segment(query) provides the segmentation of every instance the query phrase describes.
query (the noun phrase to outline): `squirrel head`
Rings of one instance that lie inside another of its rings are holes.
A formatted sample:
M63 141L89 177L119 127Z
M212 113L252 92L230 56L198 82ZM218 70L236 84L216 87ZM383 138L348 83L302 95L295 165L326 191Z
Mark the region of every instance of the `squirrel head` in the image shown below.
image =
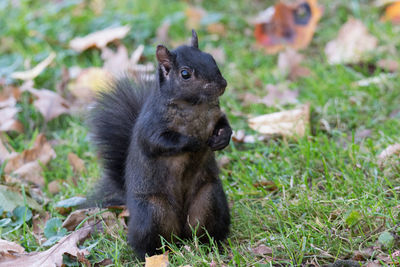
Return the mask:
M226 81L223 77L213 57L209 54L201 51L198 47L198 38L196 32L192 29L192 34L191 45L183 45L171 51L162 45L157 45L156 55L158 62L158 67L159 85L161 92L175 100L184 101L194 104L216 100L219 96L223 94L227 85Z

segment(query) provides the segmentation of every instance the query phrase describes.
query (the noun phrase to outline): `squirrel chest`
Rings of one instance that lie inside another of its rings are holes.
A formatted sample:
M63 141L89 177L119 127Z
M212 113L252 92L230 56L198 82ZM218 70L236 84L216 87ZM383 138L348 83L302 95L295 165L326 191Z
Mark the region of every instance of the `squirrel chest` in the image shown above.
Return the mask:
M170 125L169 129L173 130L179 133L198 138L203 141L206 141L212 134L214 128L217 122L223 114L219 107L219 103L217 101L212 103L204 103L193 105L186 103L172 104L169 108L167 113L168 123Z

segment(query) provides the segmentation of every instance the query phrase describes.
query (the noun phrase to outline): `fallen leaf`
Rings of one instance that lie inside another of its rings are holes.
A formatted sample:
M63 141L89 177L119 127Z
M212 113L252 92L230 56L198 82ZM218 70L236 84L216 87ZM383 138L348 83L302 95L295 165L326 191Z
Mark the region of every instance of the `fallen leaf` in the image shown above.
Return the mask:
M295 80L301 77L305 77L309 75L311 71L307 68L300 65L304 58L304 56L297 52L293 49L288 48L283 52L279 53L278 60L278 68L284 77L287 77L291 80Z
M226 58L224 50L222 47L214 47L216 48L210 47L206 47L205 50L208 53L212 55L216 62L220 64L224 64L226 60Z
M117 218L115 214L111 212L106 209L92 208L86 209L80 209L73 212L69 215L62 225L62 227L66 228L67 230L72 231L85 220L86 220L83 225L93 225L97 224L98 220L100 220L105 223L106 228L105 231L110 234L114 233L118 229Z
M226 29L224 25L224 24L218 22L216 23L212 23L208 25L207 26L207 31L211 34L215 34L224 36L226 33Z
M59 192L60 190L60 180L55 180L51 181L48 185L48 189L51 194L55 194Z
M318 22L322 14L322 9L318 7L317 0L306 0L302 1L298 1L294 4L287 4L279 1L274 7L271 7L260 13L258 17L254 19L250 19L250 23L255 24L254 34L258 44L264 47L266 52L270 54L276 53L288 47L290 47L296 50L303 49L307 47L311 41L315 31Z
M253 253L257 255L263 256L264 255L272 255L273 253L273 252L272 248L265 246L267 245L262 244L258 246L257 247L252 249Z
M40 186L44 186L45 182L42 172L43 171L41 166L40 166L39 162L35 161L33 161L24 164L16 170L12 172L13 174L22 179L30 182Z
M399 0L376 0L374 4L376 5L374 6L380 7L385 6L389 4L397 2Z
M33 232L37 238L43 234L44 228L46 224L46 223L50 218L50 214L47 212L42 212L44 213L40 213L33 216L32 221L32 226ZM42 241L45 239L43 238L44 239L40 241Z
M78 252L77 254L77 258L78 262L82 263L83 266L91 266L91 265L90 261L86 258L85 257L83 253Z
M395 24L400 24L400 1L396 1L398 2L393 2L393 3L386 7L385 12L382 18L383 21L390 21Z
M360 251L355 251L353 256L352 259L358 261L364 261L369 259L372 258L375 252L375 249L371 247L370 247Z
M93 1L89 1L89 6L90 10L94 10L93 11L96 16L98 16L102 14L104 9L106 5L105 4L105 0L91 0Z
M253 184L254 187L259 188L261 187L264 188L269 191L276 191L278 188L274 182L270 181L260 181L262 182L257 182Z
M107 266L113 264L113 261L110 259L103 259L103 260L94 264L94 267Z
M222 156L219 160L218 158L218 164L219 168L223 168L230 163L230 158L227 156L226 155Z
M184 12L186 16L186 28L189 29L195 29L199 28L201 20L207 13L203 8L199 7L192 6L188 6L185 10Z
M244 130L240 130L236 131L233 131L232 138L233 141L239 143L254 143L257 141L255 140L261 141L265 140L265 137L263 136L256 137L252 135L246 135Z
M89 48L93 47L100 48L100 49L104 47L110 42L124 38L130 30L130 26L123 26L121 27L109 28L99 31L90 34L84 37L79 37L74 39L70 41L70 47L76 51L81 52Z
M365 266L366 267L382 267L382 265L376 262L369 261Z
M7 159L11 157L15 152L10 147L6 147L3 143L3 142L0 137L0 165Z
M69 153L68 156L69 163L70 163L75 172L76 172L80 173L85 171L85 164L83 160L79 158L76 154L72 153Z
M381 152L378 156L378 163L379 165L383 165L391 156L400 154L400 144L394 144L389 146Z
M69 89L71 92L77 99L77 100L82 102L85 106L92 101L95 95L95 92L100 91L105 89L107 84L112 81L112 74L108 71L104 69L92 67L84 70L80 73L75 82L69 84Z
M298 91L296 90L291 90L289 89L287 84L285 83L281 83L276 85L270 84L266 85L266 90L268 94L257 102L262 103L268 106L273 106L298 103L297 96L298 98Z
M167 267L169 266L168 253L168 252L166 253L161 255L157 255L150 257L146 257L145 260L145 267Z
M377 66L387 71L392 72L397 72L399 68L399 64L396 60L390 59L382 59L377 62Z
M40 164L46 165L50 160L56 157L55 151L54 151L49 143L48 143L44 134L40 134L36 137L33 148L26 150L19 154L13 153L13 156L10 156L4 169L5 174L10 174L12 173L25 180L30 181L41 186L45 185L44 184L44 179L42 176L42 169Z
M16 119L15 118L18 113L20 109L16 107L5 107L7 108L0 109L0 132L5 132L12 131L23 132L23 125Z
M16 243L9 241L1 239L0 240L0 261L4 258L11 258L11 259L15 257L14 255L16 254L20 254L25 252L25 250L23 247Z
M241 100L243 105L247 106L251 104L259 103L260 99L260 97L252 93L246 92L243 94L239 95L239 99Z
M169 20L165 20L158 28L156 32L156 36L158 43L160 43L165 44L169 42L169 38L168 34L170 26L171 26L171 22Z
M78 249L77 244L87 238L93 228L90 226L86 226L64 237L48 250L40 252L22 253L15 254L13 259L0 258L0 267L17 266L31 266L50 267L54 267L61 266L63 262L63 255L68 254L77 257L79 252L86 256L89 252L85 249Z
M111 49L107 47L102 48L101 57L104 60L103 69L107 71L116 75L120 75L129 68L130 62L127 48L123 45L119 45L116 52L115 52Z
M116 76L120 76L127 72L131 72L132 74L139 75L147 74L154 70L154 66L151 62L145 65L141 64L138 64L144 50L144 45L139 45L136 50L132 54L130 58L127 50L125 46L119 45L116 52L106 47L102 49L102 53L101 56L104 61L103 69L112 74Z
M16 100L13 96L10 96L10 97L4 100L0 101L0 109L8 107L15 107L17 101Z
M308 104L295 109L269 114L266 114L248 119L250 128L263 134L272 135L279 135L283 136L292 137L296 136L303 137L306 133L307 126L309 125L310 107Z
M369 86L372 84L382 84L386 82L390 79L396 77L397 77L397 75L393 73L382 73L377 76L373 77L369 77L358 81L354 83L356 86L365 87Z
M330 64L351 63L358 63L365 57L368 52L374 51L377 46L378 42L377 38L369 34L367 29L363 23L359 20L351 18L340 28L337 38L331 41L326 45L325 49L325 53Z
M33 68L27 71L15 72L11 74L11 77L15 79L26 80L32 80L36 78L48 65L50 65L56 56L57 55L53 52L51 52L49 56Z
M45 89L40 89L40 90L33 88L31 83L25 83L21 88L22 91L27 91L32 94L35 98L34 103L35 108L38 109L46 121L49 121L61 115L61 114L65 114L69 113L69 105L66 100L56 93L52 91Z
M13 211L16 207L25 205L24 197L20 192L20 191L9 186L1 185L0 186L0 207L5 211L9 212ZM35 210L41 211L40 210L42 209L40 205L34 200L28 196L25 196L26 202L29 207Z

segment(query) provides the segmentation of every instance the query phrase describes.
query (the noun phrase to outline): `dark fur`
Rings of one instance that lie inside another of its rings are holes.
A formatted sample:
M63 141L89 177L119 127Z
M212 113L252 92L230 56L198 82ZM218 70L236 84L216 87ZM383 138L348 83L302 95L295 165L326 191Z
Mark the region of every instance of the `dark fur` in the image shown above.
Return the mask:
M162 46L158 46L156 55L159 63L158 78L154 84L144 82L141 86L126 79L116 81L112 86L110 93L104 93L99 97L91 117L91 127L94 140L104 164L104 175L96 195L104 205L127 203L130 214L128 233L128 241L140 258L144 258L145 254L153 255L161 245L160 235L171 242L173 235L183 238L191 238L193 228L198 228L197 235L204 235L204 229L217 241L225 239L229 231L230 217L227 202L218 174L218 170L213 151L225 148L229 143L232 131L225 116L220 110L218 98L224 91L226 84L213 58L197 49L197 35L193 33L192 46L182 46L172 51ZM189 79L183 79L182 69L188 70L191 74Z

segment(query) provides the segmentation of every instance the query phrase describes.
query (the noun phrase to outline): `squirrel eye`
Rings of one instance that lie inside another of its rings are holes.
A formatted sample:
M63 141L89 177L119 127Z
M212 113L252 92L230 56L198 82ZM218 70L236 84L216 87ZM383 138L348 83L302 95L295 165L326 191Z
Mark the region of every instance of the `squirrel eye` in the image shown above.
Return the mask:
M191 73L190 75L189 71L185 70L182 70L181 73L182 78L185 79L185 80L190 78L191 77Z

